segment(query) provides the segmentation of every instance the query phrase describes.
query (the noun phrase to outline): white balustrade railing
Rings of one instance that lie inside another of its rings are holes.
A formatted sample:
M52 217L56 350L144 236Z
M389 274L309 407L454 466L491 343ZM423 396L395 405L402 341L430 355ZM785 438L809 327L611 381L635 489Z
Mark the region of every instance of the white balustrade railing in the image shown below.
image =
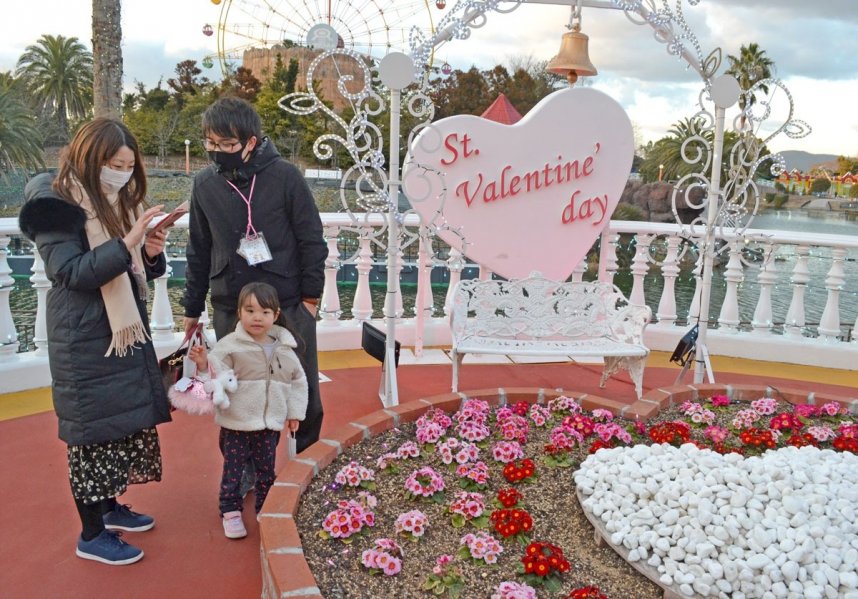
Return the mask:
M710 354L858 370L858 295L854 287L858 278L858 239L850 236L813 234L749 229L741 240L727 236L719 239L727 248L721 255L718 286L724 292L710 306L707 346ZM414 262L399 261L407 271L418 270L415 309L405 314L400 284L384 296L383 305L373 305L372 278L383 281L386 235L383 215L371 215L355 224L346 214L323 214L323 220L329 255L325 265L324 294L320 305L319 346L321 350L360 348L360 323L391 312L398 318L397 340L421 353L423 347L449 345L449 294L469 265L459 251L449 248L443 261L435 253L447 246L421 228L417 217L409 214L403 225L413 232ZM630 302L653 306L654 322L647 328L646 343L654 350L672 351L684 331L698 319L702 262L684 241L679 225L625 221L612 221L602 233L598 255L598 277L626 285ZM37 297L33 338L28 351L21 352L10 301L14 283L8 256L11 239L20 235L15 218L0 218L0 388L3 392L47 384L45 306L49 286L40 257L33 259L30 281ZM155 281L150 325L160 355L172 350L177 342L177 323L168 294L169 273ZM431 279L435 268L446 268L449 284L442 316L435 316ZM344 298L337 284L345 267L355 270L357 281L352 298ZM677 284L684 275L696 279L694 295L690 300L678 296ZM749 244L761 248L762 262L750 263L742 257ZM573 281L583 279L588 269L586 258L570 272ZM9 374L35 368L35 381ZM823 308L809 315L808 300L812 295ZM351 318L341 319L343 300L351 304ZM663 285L644 285L647 278L661 276ZM348 239L356 246L349 252L340 251ZM478 269L480 279L494 276L486 269ZM774 301L776 293L790 301ZM788 268L779 267L779 262L792 262ZM185 218L177 226L187 227Z

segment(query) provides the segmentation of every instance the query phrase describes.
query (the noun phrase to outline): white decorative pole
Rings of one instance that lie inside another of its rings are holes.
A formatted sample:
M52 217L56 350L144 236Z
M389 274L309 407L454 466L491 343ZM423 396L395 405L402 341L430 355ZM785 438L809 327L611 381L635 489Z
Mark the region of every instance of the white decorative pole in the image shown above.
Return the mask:
M395 358L396 297L399 282L394 278L399 272L399 221L398 204L400 180L399 142L400 130L401 91L415 80L414 62L407 54L393 51L382 59L379 65L379 79L390 91L390 123L388 196L387 295L385 303L386 343L384 364L383 405L389 407L398 405L398 389Z
M695 356L695 366L694 381L697 385L703 382L706 365L706 355L708 351L706 346L711 288L712 271L714 260L715 227L718 219L721 189L720 184L724 134L725 113L728 108L737 102L741 94L741 88L735 78L729 75L723 75L711 81L710 96L715 106L715 129L712 170L707 200L707 214L704 249L698 335Z

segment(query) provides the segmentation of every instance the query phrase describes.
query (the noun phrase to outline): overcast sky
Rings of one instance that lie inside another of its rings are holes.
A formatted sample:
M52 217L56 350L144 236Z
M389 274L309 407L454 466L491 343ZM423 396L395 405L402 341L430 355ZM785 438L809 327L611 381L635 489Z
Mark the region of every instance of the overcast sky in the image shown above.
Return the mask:
M783 80L795 100L795 117L808 123L814 131L804 139L791 139L782 134L770 142L771 150L802 150L814 153L858 155L858 13L855 0L701 0L695 7L683 2L689 25L699 40L704 57L719 46L725 56L721 72L726 68L726 55L738 55L740 45L756 42L777 65L776 75ZM592 86L609 94L625 108L636 127L641 142L658 140L674 122L693 115L702 86L698 75L685 62L668 54L664 45L654 39L650 26L632 24L621 11L583 8L582 31L590 36L590 57L599 72ZM130 89L137 80L150 87L174 75L175 65L185 59L201 60L216 53L216 35L204 36L201 29L207 23L216 29L225 4L216 5L210 0L125 0L122 4L123 52L126 87ZM439 49L435 59L465 70L473 65L483 69L523 57L546 61L556 54L569 17L569 8L563 6L527 4L506 15L490 13L486 25L473 31L469 40L454 40ZM19 4L15 18L0 19L0 72L14 69L18 57L43 34L75 36L91 48L91 0L27 0ZM299 11L313 0L268 0L284 12ZM349 0L347 4L369 12L374 3L369 0ZM445 14L428 1L435 24ZM379 4L404 6L408 0L383 0ZM234 7L258 0L232 0ZM217 65L205 74L218 79ZM238 10L232 8L235 24L239 24ZM429 19L423 13L416 18L425 24ZM784 110L775 110L781 120L787 116ZM775 97L775 109L786 106ZM447 11L456 3L448 0Z

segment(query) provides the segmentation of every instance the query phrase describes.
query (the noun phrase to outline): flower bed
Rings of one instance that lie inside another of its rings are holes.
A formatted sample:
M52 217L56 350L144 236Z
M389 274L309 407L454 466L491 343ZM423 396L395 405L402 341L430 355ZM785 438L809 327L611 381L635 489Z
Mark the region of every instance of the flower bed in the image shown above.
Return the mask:
M662 590L642 576L612 551L595 546L592 529L575 498L571 469L600 447L658 441L680 443L687 439L723 452L742 450L751 455L765 449L767 438L740 436L765 416L777 444L798 444L806 433L818 443L832 447L837 439L851 439L851 428L843 434L820 431L796 433L799 421L809 431L811 421L836 433L833 420L846 418L841 414L824 416L793 411L789 402L774 403L774 411L747 422L732 422L738 412L734 405L715 405L709 399L670 409L650 423L618 421L610 411L583 412L572 399L552 399L544 405L507 406L496 410L484 402L466 402L457 413L445 414L431 410L417 423L401 425L350 448L308 486L296 518L305 557L324 597L418 597L444 593L466 597L527 597L536 589L540 596L661 597ZM339 509L348 514L336 529L330 515ZM428 401L418 411L397 407L396 412L416 415L429 409ZM840 440L843 451L849 451L851 442ZM777 414L795 414L798 423ZM266 521L263 517L263 548L266 543Z

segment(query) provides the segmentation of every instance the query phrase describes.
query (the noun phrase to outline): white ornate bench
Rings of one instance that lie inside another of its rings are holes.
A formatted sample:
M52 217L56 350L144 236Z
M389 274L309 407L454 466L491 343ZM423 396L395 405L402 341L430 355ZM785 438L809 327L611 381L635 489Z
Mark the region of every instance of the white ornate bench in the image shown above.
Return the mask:
M643 332L651 317L651 308L631 305L618 288L610 283L590 282L572 282L560 283L545 278L535 271L529 278L509 281L476 279L461 281L454 291L451 319L452 339L452 390L457 392L459 371L464 356L469 353L541 356L602 356L605 364L600 383L602 388L610 376L621 368L627 370L634 383L638 399L642 396L642 380L649 349L643 345Z

